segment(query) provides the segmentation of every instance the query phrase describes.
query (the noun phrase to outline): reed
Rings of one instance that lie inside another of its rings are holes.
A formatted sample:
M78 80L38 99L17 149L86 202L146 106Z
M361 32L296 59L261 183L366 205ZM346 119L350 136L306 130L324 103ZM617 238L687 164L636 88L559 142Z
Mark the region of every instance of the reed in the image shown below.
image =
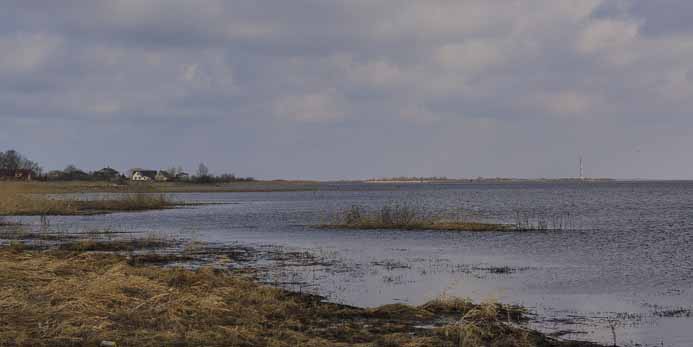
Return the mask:
M391 203L378 208L371 208L358 205L354 205L331 215L328 222L319 226L322 228L370 230L375 229L418 230L459 231L478 231L549 232L577 230L576 216L570 212L563 212L557 213L539 210L514 210L514 223L510 224L489 223L477 220L470 214L458 209L440 213L433 213L422 207L406 203Z
M117 197L88 200L82 200L75 198L63 198L53 197L43 194L33 193L31 189L27 189L28 185L17 185L1 184L0 189L0 216L36 215L40 216L59 215L75 215L105 213L121 211L138 211L170 208L176 205L164 194L130 193L118 195Z
M542 232L551 231L564 231L577 229L576 215L570 212L553 212L541 210L518 210L520 209L514 211L514 222L513 229L517 231L538 231Z
M458 231L496 231L509 230L509 226L506 225L465 220L459 218L449 219L439 214L432 213L421 207L415 207L407 204L395 203L383 206L378 209L368 208L358 205L353 205L348 209L340 211L333 216L331 221L320 226L324 228L349 229L360 229L364 230L375 229L421 230Z

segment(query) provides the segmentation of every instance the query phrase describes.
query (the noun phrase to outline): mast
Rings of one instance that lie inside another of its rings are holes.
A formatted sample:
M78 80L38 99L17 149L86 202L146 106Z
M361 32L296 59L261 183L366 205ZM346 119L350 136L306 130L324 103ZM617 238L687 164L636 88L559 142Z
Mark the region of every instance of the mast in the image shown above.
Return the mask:
M580 155L579 160L579 178L580 180L584 180L583 169L583 160L582 155Z

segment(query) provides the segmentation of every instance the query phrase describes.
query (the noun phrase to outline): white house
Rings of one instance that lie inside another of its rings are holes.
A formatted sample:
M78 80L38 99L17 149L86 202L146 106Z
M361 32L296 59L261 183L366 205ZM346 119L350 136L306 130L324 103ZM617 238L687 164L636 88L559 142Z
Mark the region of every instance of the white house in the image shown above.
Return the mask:
M132 172L131 179L133 181L150 181L154 180L157 174L157 171L153 170L135 170Z

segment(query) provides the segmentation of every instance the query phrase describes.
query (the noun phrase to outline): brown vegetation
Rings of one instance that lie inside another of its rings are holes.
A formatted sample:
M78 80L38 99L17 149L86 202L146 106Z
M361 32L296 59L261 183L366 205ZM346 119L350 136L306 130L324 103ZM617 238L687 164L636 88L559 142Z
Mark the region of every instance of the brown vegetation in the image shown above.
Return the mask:
M275 181L264 181L238 182L219 184L197 184L182 182L134 182L126 181L122 183L116 183L100 181L63 181L47 182L33 181L29 182L7 181L0 181L0 192L6 190L21 191L27 193L55 194L68 193L84 193L88 192L95 193L153 193L218 192L261 192L284 191L312 191L318 189L316 181L292 181L279 180Z
M353 229L362 229L366 230L374 229L421 230L460 231L500 231L511 230L511 226L499 224L470 221L459 219L448 219L429 213L422 209L403 204L385 205L379 209L370 209L355 205L350 208L335 215L330 223L323 224L322 228Z
M82 200L74 198L56 198L33 192L29 184L0 184L0 216L33 215L75 215L104 213L122 211L138 211L170 208L177 205L164 195L160 194L133 193L120 195L116 197L90 200Z
M319 297L298 294L260 285L249 279L211 268L192 270L146 266L134 266L123 257L111 254L64 251L31 251L19 246L0 248L0 346L97 346L108 340L122 346L428 346L595 346L589 343L560 342L517 326L519 310L492 303L475 305L468 301L453 299L441 299L419 307L397 304L371 309L363 309L321 302ZM419 328L423 324L432 324L432 329Z

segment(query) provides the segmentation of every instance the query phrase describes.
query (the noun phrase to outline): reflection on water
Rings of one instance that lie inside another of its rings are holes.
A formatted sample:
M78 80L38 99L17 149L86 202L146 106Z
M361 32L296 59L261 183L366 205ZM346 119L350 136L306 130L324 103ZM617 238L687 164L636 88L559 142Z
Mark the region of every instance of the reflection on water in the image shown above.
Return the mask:
M650 345L693 346L690 311L693 304L693 182L621 182L578 184L431 184L401 185L345 184L323 186L323 190L307 192L181 194L172 195L180 200L227 203L171 210L126 214L51 218L51 228L66 230L104 228L161 232L195 240L266 247L280 246L299 251L309 251L331 261L326 264L282 266L280 271L268 271L264 280L291 288L318 293L338 302L361 306L373 306L396 302L420 304L443 293L481 299L492 297L502 302L520 304L531 308L542 319L534 325L546 331L572 331L571 338L611 342L612 324L620 344L631 342ZM396 231L320 230L311 226L324 222L330 212L356 204L376 207L400 200L434 211L450 211L458 208L487 221L512 223L517 210L545 213L571 214L579 230L547 233L518 233L506 232L476 233Z

